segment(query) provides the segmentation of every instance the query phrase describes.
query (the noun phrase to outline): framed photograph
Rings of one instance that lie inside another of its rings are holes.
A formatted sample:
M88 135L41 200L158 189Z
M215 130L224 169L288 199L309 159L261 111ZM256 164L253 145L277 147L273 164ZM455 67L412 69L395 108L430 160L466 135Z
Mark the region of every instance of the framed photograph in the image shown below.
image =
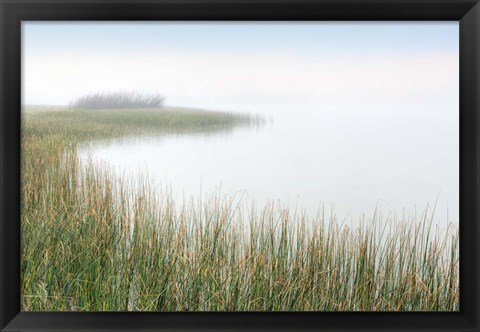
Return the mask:
M215 330L314 330L479 331L479 119L480 5L477 0L310 1L246 0L204 1L60 0L1 0L0 210L1 242L0 331Z

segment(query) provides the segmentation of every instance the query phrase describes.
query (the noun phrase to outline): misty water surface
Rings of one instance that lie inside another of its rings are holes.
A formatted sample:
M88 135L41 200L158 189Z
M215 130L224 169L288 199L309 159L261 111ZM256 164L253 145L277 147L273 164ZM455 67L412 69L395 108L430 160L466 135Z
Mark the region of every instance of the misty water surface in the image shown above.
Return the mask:
M91 159L94 163L112 166L117 173L133 177L147 176L155 188L164 189L167 185L177 200L205 198L214 192L252 200L260 206L273 201L280 201L282 206L304 211L313 217L323 206L326 213L335 213L340 221L357 221L362 215L371 216L377 206L385 216L390 212L401 215L403 210L410 214L416 207L418 214L428 205L437 202L435 222L445 225L447 221L458 223L458 110L439 105L433 109L417 104L396 106L392 104L330 104L324 103L313 106L269 105L263 104L249 105L248 110L272 119L262 127L241 128L213 134L185 134L155 137L131 138L105 142L94 142L80 151L82 160Z

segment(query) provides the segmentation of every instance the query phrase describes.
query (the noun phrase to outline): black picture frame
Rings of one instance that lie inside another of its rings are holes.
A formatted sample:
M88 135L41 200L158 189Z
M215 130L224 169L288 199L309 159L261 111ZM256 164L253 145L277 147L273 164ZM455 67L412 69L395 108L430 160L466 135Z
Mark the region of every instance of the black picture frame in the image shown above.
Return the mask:
M1 30L0 135L0 230L1 234L0 261L0 331L109 331L226 330L321 330L344 331L349 330L442 331L479 331L480 268L479 255L479 193L480 101L479 97L480 75L480 3L476 0L232 0L0 0ZM390 21L420 20L425 21L446 20L459 21L460 29L460 312L234 312L197 312L193 313L171 312L20 312L20 173L21 45L21 22L25 20L37 21L128 20L146 21L151 20L255 20L270 21L281 20Z

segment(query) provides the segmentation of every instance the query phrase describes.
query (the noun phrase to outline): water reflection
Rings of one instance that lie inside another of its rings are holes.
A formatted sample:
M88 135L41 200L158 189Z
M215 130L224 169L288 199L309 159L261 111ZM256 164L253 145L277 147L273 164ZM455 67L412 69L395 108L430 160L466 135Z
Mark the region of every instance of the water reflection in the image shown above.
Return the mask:
M356 222L380 209L385 214L410 215L415 209L420 211L436 202L435 223L446 225L447 221L458 224L458 115L455 110L436 108L434 122L431 111L422 109L422 105L414 105L407 111L388 105L354 105L368 111L354 112L351 107L300 107L294 110L277 105L262 109L266 118L272 117L273 121L254 126L243 126L216 131L127 138L106 142L92 142L80 150L81 159L111 165L119 174L128 173L135 177L147 175L154 188L169 188L177 201L209 196L212 192L220 192L225 195L240 195L260 206L273 202L281 202L282 206L314 216L320 213L335 213L339 220Z

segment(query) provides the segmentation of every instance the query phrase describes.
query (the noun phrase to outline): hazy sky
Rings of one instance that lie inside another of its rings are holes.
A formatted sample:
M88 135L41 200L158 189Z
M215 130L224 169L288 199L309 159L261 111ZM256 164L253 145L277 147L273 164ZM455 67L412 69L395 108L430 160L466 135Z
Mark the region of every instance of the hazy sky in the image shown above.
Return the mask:
M284 104L324 100L331 102L337 100L372 102L394 101L411 102L430 100L440 104L458 101L458 22L394 22L366 23L344 22L304 23L296 22L268 23L126 23L23 22L23 104L66 104L73 98L90 92L124 90L135 90L164 94L167 104L174 105L227 108L250 104L267 103L272 100L280 101Z

